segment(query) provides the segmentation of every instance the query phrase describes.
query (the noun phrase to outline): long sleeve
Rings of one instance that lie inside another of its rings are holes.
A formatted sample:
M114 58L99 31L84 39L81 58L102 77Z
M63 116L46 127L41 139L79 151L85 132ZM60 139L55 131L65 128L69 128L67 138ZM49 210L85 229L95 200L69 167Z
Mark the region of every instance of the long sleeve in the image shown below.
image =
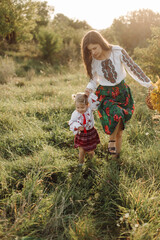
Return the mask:
M77 122L78 120L78 116L77 111L74 111L71 116L71 120L70 118L68 125L69 123L70 129L74 134L75 136L78 132L78 128L83 125L81 125L81 124Z
M91 80L90 78L90 81L87 86L87 88L93 90L91 91L95 92L97 87L98 81L97 80L98 76L97 75L97 71L96 73L94 67L95 69L95 67L92 61L92 76L93 76Z
M121 52L121 60L123 63L127 71L133 79L134 79L138 82L143 86L149 88L151 86L152 86L151 80L146 76L142 70L132 59L124 49L122 49Z
M93 93L91 93L88 98L89 105L91 110L93 111L97 109L99 105L99 101L97 101L98 97Z
M96 91L97 85L95 81L91 79L86 88L91 89L94 93Z

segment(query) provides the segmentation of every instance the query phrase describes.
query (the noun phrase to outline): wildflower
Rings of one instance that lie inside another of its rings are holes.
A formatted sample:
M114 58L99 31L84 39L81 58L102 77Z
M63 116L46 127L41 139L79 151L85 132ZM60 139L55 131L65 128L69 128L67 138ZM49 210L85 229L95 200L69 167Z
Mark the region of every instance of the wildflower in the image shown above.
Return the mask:
M157 87L153 90L152 91L150 95L151 99L151 103L153 107L153 109L158 111L159 113L160 111L160 77L159 80L155 83L155 87Z
M135 228L138 228L139 226L139 224L135 224Z
M129 217L129 213L126 213L125 216L125 218L128 218Z

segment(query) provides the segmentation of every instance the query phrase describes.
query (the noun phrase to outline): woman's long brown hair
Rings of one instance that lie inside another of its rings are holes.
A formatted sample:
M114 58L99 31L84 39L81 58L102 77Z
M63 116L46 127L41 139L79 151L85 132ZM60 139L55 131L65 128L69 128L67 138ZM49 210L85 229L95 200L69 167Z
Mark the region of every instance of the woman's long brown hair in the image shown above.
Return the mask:
M104 50L108 50L112 48L112 46L108 43L106 39L104 39L102 35L97 31L93 30L90 30L83 38L81 44L81 51L82 57L87 73L90 78L92 78L92 71L91 67L92 57L90 51L88 49L88 45L91 44L99 44L102 48Z

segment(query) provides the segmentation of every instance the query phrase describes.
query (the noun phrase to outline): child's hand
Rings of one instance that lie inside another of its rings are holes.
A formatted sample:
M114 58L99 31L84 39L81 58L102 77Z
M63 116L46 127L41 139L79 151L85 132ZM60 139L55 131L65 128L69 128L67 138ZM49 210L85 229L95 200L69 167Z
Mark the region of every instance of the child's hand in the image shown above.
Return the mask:
M81 131L84 131L84 127L82 126L81 125L78 129L78 132L80 135Z

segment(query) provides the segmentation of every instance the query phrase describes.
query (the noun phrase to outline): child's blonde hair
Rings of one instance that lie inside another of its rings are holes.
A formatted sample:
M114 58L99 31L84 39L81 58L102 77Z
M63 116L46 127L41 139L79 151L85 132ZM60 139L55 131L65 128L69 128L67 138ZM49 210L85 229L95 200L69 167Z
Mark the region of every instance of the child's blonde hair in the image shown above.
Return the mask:
M87 105L88 105L88 97L85 93L79 92L80 93L74 94L72 96L73 100L74 98L75 103L81 103Z

